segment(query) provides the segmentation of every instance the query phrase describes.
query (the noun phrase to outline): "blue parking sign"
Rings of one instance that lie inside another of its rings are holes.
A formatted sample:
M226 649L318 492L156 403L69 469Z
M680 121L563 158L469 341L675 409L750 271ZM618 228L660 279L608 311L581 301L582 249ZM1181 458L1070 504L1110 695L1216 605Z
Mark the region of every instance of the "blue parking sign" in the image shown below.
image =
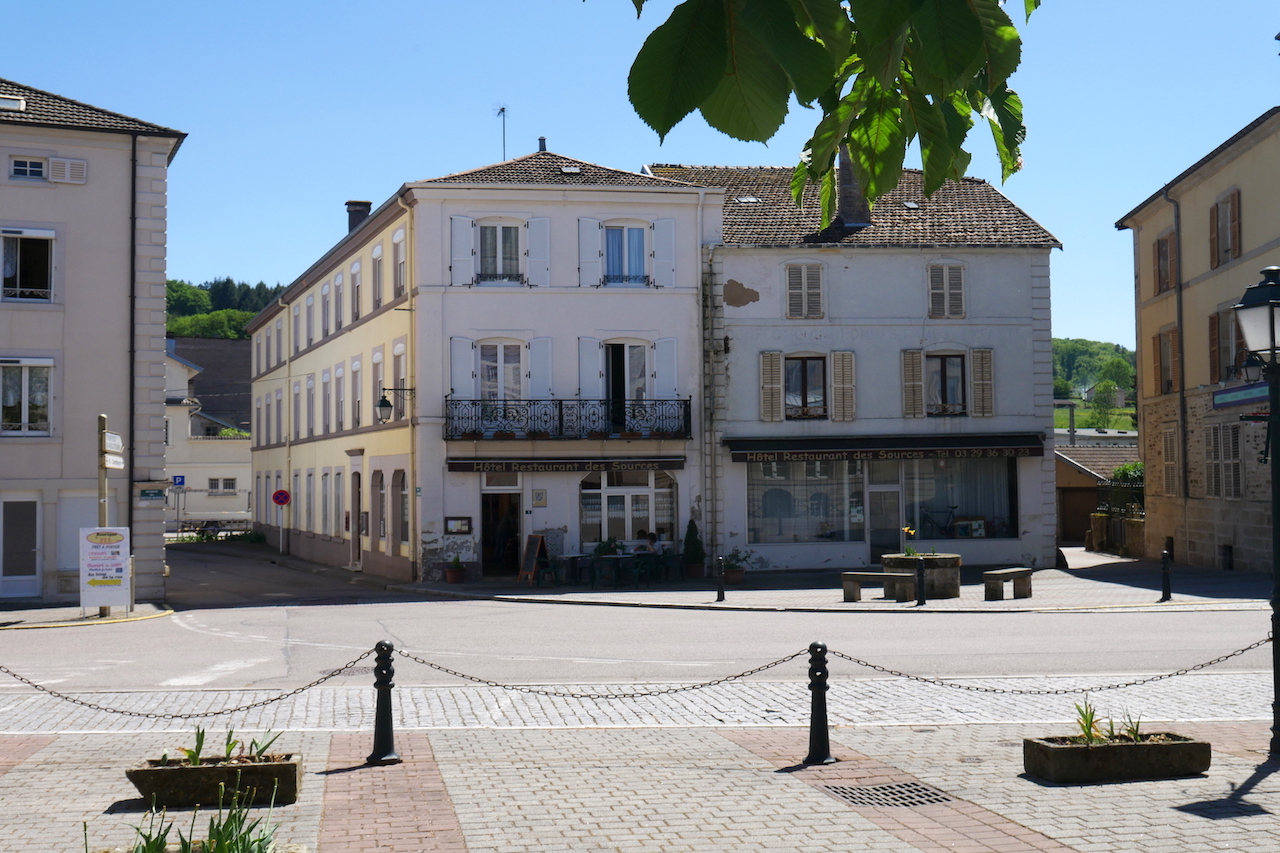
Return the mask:
M185 486L185 475L173 475L172 478L172 484L175 486Z

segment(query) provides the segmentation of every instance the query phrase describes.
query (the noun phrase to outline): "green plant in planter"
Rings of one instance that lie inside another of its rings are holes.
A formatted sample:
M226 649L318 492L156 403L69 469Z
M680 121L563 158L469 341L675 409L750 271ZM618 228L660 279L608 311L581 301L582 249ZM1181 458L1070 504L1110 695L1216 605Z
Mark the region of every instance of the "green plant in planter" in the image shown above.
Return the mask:
M459 554L455 553L453 556L450 564L452 569L459 571L463 571L464 567Z
M593 556L605 556L616 555L619 553L620 547L618 540L612 536L607 539L597 544L593 551Z
M704 564L706 560L705 548L699 534L698 528L695 521L691 518L688 523L683 542L683 559L686 564Z
M909 557L918 556L918 552L914 547L908 544L904 548L903 554ZM908 537L914 537L916 531L908 526L901 529Z
M196 726L195 745L194 749L180 748L180 751L185 755L190 766L199 766L201 763L201 755L205 741L206 731L202 727Z
M747 565L755 556L755 552L749 549L744 549L736 546L723 556L723 566L725 570L745 569Z

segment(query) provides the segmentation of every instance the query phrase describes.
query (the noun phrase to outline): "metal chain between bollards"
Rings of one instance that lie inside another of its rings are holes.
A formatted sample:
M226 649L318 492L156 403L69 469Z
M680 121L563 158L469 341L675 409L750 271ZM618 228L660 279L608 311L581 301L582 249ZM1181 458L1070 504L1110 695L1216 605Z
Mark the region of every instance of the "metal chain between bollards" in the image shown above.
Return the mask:
M1080 693L1090 693L1127 688L1160 681L1205 669L1260 647L1272 641L1272 634L1265 638L1241 649L1226 654L1209 661L1172 672L1125 682L1093 687L1084 687L1049 689L1013 689L988 687L960 683L910 674L880 666L837 651L831 651L830 654L884 674L942 687L973 692L1009 695L1066 695Z
M292 697L317 686L341 674L375 653L376 649L370 649L341 667L330 671L320 678L308 684L274 697L234 708L212 711L189 713L161 713L126 710L107 707L52 690L16 673L0 664L0 671L37 690L55 698L96 711L140 718L177 720L210 718L249 710L269 705Z
M809 653L807 648L774 661L741 673L695 684L657 690L604 693L590 693L554 690L520 685L509 685L452 670L404 651L396 649L396 654L440 672L475 683L510 691L543 696L582 699L626 699L673 694L702 689L744 678L770 669Z

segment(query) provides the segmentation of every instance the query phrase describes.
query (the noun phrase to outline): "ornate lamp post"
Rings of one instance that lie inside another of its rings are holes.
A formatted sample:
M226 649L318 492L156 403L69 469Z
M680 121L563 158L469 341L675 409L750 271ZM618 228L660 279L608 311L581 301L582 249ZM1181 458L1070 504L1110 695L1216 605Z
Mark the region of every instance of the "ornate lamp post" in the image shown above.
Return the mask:
M1268 436L1268 456L1271 461L1272 591L1271 605L1272 637L1280 636L1280 476L1276 473L1277 461L1280 457L1280 364L1277 360L1277 330L1280 325L1280 267L1272 266L1261 271L1263 280L1248 287L1239 304L1234 306L1235 315L1247 348L1252 354L1243 366L1245 379L1252 382L1266 376L1269 391ZM1272 646L1274 693L1272 735L1269 752L1272 758L1280 757L1280 645L1273 639Z

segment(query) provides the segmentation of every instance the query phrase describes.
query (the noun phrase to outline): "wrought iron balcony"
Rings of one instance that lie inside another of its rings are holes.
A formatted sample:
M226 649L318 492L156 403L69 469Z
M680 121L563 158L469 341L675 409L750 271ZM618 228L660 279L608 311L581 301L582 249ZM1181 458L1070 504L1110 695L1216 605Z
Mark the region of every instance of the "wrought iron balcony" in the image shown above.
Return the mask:
M592 439L666 439L687 440L692 438L690 400L466 400L446 399L445 439L450 440L569 440Z

